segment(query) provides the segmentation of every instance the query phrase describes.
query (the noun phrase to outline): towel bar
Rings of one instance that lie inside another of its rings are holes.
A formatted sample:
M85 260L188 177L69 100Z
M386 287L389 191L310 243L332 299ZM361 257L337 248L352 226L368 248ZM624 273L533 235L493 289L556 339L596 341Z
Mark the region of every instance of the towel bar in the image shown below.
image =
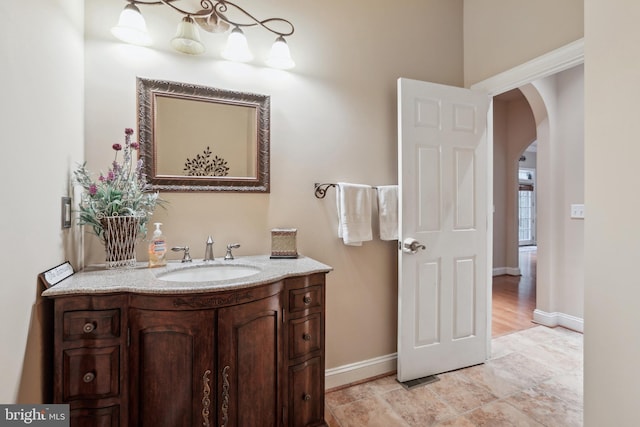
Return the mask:
M333 183L324 183L322 184L318 183L314 183L314 190L315 197L321 199L325 198L328 188L337 186L337 184ZM375 185L370 188L377 189Z
M314 187L315 191L314 193L316 198L322 199L326 197L326 193L329 187L336 187L336 184L330 183L326 183L322 184L318 183L314 183Z

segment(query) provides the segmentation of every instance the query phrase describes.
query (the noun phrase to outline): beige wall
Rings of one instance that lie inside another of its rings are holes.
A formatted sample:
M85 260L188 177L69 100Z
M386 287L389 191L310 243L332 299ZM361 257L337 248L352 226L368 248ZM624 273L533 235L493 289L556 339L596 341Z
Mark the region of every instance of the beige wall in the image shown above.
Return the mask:
M583 37L583 0L468 0L464 0L464 79L466 87L514 67Z
M226 243L241 242L237 256L270 252L270 229L277 227L297 227L298 251L334 267L327 280L327 369L396 352L397 313L397 251L395 242L372 241L361 247L346 247L338 238L333 188L323 201L313 196L313 183L345 181L374 185L397 183L396 122L396 79L404 77L462 86L462 0L409 0L399 7L393 3L380 3L373 7L365 0L352 1L302 2L295 0L251 4L255 16L283 16L296 24L296 34L288 42L298 66L290 73L250 65L234 64L218 60L215 35L202 34L211 52L196 58L164 50L179 21L174 14L157 16L154 8L142 8L159 49L143 49L114 42L108 30L117 17L122 4L108 0L94 0L86 3L86 150L90 168L106 168L111 158L111 144L119 139L125 126L136 127L135 76L165 79L271 95L271 194L176 193L163 195L170 203L166 211L159 210L152 221L164 222L163 229L171 245L189 245L195 258L203 257L207 235L214 235L216 256L223 256ZM265 54L273 38L258 30L246 30L251 45L257 47L256 56ZM102 248L94 243L87 249L87 262L103 261Z
M624 0L611 0L605 1L585 0L585 121L586 125L585 162L587 218L585 224L585 421L586 427L613 426L633 426L638 424L637 397L640 391L640 341L638 333L640 323L638 267L640 263L640 229L636 212L640 211L640 199L638 195L637 163L640 153L637 124L640 116L640 86L637 79L640 74L640 57L638 53L640 2Z
M583 204L585 187L584 108L584 66L579 66L560 73L556 76L557 82L557 102L559 113L558 139L560 142L563 161L561 166L563 175L562 180L562 208L558 220L562 222L563 229L561 270L558 274L559 280L559 286L555 287L556 292L553 310L571 315L580 318L584 318L584 282L585 278L584 267L584 220L570 218L570 204Z
M0 124L3 153L0 159L2 213L0 217L0 256L3 278L0 284L0 367L0 403L41 403L43 354L41 347L43 325L48 321L42 317L42 306L37 285L37 274L68 260L76 262L76 256L71 243L74 236L73 230L61 231L60 197L69 195L69 173L75 162L83 158L83 88L82 47L83 39L82 0L36 0L29 2L18 0L0 1L0 50L2 57L0 72L3 87L0 99Z

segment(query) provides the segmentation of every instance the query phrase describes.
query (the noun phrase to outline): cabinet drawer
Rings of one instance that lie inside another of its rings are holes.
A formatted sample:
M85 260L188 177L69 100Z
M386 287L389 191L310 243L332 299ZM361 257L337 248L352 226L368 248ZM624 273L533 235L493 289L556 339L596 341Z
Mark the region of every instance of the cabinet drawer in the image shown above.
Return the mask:
M69 311L64 313L63 318L63 340L70 341L82 339L102 339L120 337L120 310L114 309L112 310L78 311Z
M119 346L99 348L82 348L63 350L63 397L64 401L79 399L92 399L116 396L119 394Z
M82 408L71 410L70 415L70 424L75 427L120 427L119 405L103 408Z
M289 311L293 313L323 306L322 305L322 286L311 286L311 287L299 289L294 289L289 291Z
M316 357L305 362L289 368L289 400L290 404L289 413L289 421L288 425L299 427L318 425L322 422L324 414L324 383L323 379L324 371L320 357Z
M290 320L289 335L289 357L292 359L299 357L311 352L316 351L321 349L321 317L319 312L303 318Z

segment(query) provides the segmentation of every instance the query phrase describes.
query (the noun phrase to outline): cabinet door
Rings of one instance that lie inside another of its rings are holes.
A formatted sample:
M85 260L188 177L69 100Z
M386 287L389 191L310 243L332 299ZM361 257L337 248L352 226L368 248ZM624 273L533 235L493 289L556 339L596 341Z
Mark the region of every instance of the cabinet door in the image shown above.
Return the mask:
M211 391L214 383L214 311L151 311L132 309L130 315L130 331L131 347L130 376L131 380L130 425L138 427L153 426L191 427L196 425L205 426L213 425L212 419L214 412L211 403L212 395Z
M223 427L274 427L282 425L282 397L279 392L280 386L283 346L281 331L281 298L279 294L268 298L219 310L218 319L218 426Z
M323 365L320 357L314 358L289 368L289 393L290 415L289 425L297 427L302 427L324 425L324 383L323 379L324 373Z

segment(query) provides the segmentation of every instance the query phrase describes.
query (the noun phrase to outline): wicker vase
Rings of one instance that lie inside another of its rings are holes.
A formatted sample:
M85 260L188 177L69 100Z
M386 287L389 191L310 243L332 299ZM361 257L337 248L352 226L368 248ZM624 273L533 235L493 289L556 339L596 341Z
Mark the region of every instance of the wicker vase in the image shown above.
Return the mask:
M106 268L110 269L129 268L135 267L136 263L136 253L135 249L136 239L138 233L140 218L133 216L112 216L101 219L101 222L104 230L104 234L106 257Z

